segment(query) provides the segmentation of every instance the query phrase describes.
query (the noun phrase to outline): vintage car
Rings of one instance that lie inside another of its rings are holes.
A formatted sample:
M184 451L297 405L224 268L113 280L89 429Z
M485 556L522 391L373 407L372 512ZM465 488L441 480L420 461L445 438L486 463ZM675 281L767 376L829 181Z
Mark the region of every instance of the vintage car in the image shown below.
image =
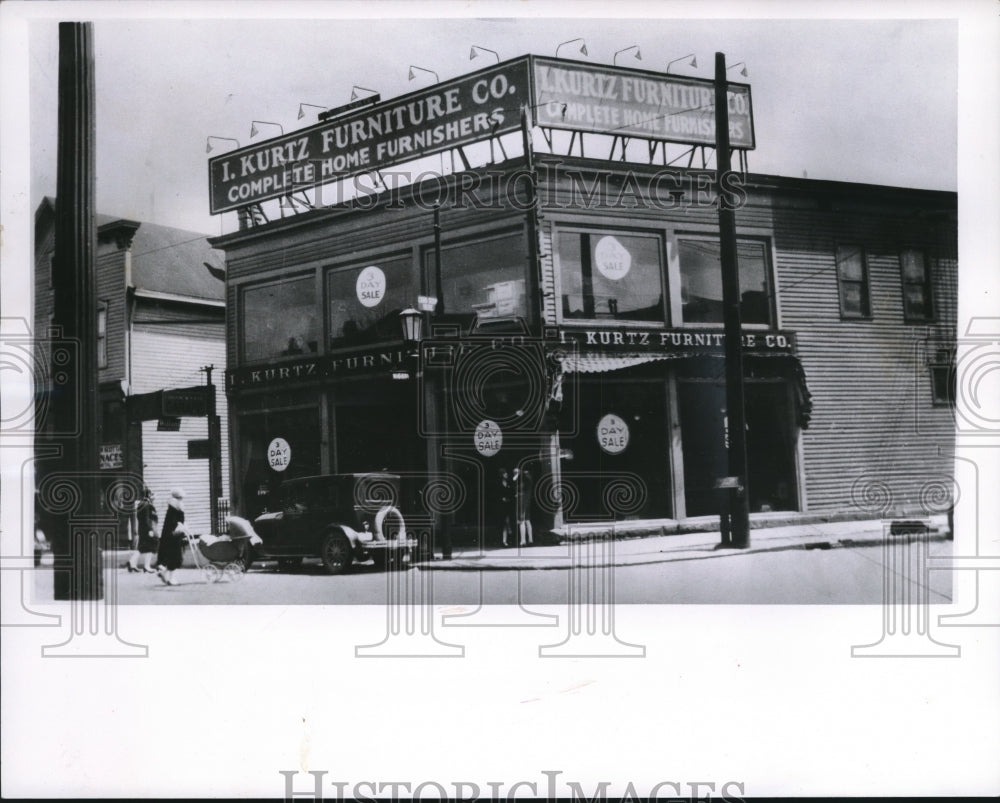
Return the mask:
M400 498L400 479L398 475L383 473L323 475L291 479L283 483L268 505L272 510L263 512L252 523L262 542L253 549L252 560L277 560L281 568L292 568L307 558L319 558L329 574L340 574L349 570L353 564L371 560L383 567L401 567L408 564L418 545L417 540L407 536L404 519L397 505Z

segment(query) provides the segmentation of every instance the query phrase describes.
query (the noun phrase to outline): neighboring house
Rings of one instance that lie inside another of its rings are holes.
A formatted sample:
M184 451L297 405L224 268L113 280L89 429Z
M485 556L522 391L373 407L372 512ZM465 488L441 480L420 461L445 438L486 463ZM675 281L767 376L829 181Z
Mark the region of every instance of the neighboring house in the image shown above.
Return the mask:
M171 421L155 392L206 385L205 366L215 366L211 381L216 384L216 413L221 417L222 495L227 496L229 463L226 400L222 380L225 367L225 289L223 256L212 248L203 234L105 215L97 215L96 281L97 285L99 390L101 406L100 469L138 474L155 493L161 518L172 487L185 488L187 517L193 532L212 532L209 466L207 451L208 418L185 415ZM53 325L52 261L54 250L55 200L46 196L35 213L34 331L44 339ZM39 480L49 469L43 457L36 466ZM124 522L119 537L127 537Z

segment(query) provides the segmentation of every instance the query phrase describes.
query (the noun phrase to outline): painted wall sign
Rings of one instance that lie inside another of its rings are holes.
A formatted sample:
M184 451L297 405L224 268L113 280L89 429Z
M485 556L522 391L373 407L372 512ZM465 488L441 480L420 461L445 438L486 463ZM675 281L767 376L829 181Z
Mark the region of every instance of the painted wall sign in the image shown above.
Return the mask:
M597 328L587 328L563 327L558 330L558 343L577 346L582 350L589 350L663 353L683 355L724 352L725 336L721 329L644 329L607 327ZM749 353L774 354L792 354L795 350L795 333L783 331L743 331L742 340L743 349Z
M616 238L607 234L599 239L595 247L595 261L599 272L609 280L616 281L623 279L629 272L631 265L631 254Z
M385 296L386 286L386 275L378 266L368 266L361 271L357 278L356 287L357 298L364 307L371 308L379 305Z
M621 454L628 446L630 435L628 424L620 417L612 413L608 413L601 418L597 427L597 438L601 449L610 454Z
M275 437L269 444L267 448L267 458L269 466L274 470L278 472L284 472L288 467L291 460L291 448L287 441L279 437Z
M536 124L546 127L711 146L715 145L714 100L714 81L569 61L532 57L535 119ZM749 85L729 83L728 92L731 147L752 150L755 146Z
M530 104L528 58L524 57L497 65L282 136L209 159L210 213L215 214L411 160L519 129L521 106Z
M501 428L494 422L489 420L483 420L477 426L474 432L474 442L477 452L484 457L491 457L496 455L501 450L503 439Z

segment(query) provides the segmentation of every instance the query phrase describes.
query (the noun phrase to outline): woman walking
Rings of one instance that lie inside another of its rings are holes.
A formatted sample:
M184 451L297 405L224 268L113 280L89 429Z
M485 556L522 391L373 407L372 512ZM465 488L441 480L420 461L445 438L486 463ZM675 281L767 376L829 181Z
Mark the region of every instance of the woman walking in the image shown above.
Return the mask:
M185 516L183 506L184 490L179 488L171 491L171 496L168 505L161 534L157 560L157 571L161 580L168 585L175 585L179 584L173 579L173 572L182 565L185 534L184 520Z
M153 502L155 495L149 487L144 485L142 499L137 503L135 520L136 524L137 540L136 548L130 556L128 567L129 572L140 572L138 565L139 556L143 558L143 566L141 570L147 573L154 573L151 563L153 555L157 552L158 540L155 529L158 522L158 515Z

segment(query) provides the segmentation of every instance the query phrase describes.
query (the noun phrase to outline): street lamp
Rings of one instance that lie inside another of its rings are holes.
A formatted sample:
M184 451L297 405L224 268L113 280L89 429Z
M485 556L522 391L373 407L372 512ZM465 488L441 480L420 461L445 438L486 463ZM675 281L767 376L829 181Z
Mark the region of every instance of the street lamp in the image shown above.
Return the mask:
M418 70L433 75L435 79L435 83L440 83L440 79L438 75L435 71L415 65L410 65L408 76L408 80L412 81L416 77L413 70Z
M635 59L641 61L641 52L638 45L633 45L618 51L614 54L613 61L613 65L616 65L616 60L618 55L627 51L635 49Z
M241 147L239 141L233 138L209 135L206 140L206 153L210 153L213 149L211 142L212 139L227 141L235 143L237 148Z
M404 341L408 346L419 344L422 339L423 319L423 313L411 307L400 312L399 315Z
M665 73L669 73L671 66L675 63L686 60L690 58L689 66L697 68L697 63L696 58L694 53L669 61L665 69Z
M500 58L497 52L487 48L481 46L475 45L471 46L469 60L474 60L479 54L475 51L480 50L488 52L492 54L496 57L498 63L500 62Z
M251 138L255 136L259 133L257 126L259 124L263 124L277 126L281 132L282 136L284 133L283 126L279 123L266 121L262 121L254 120L251 127L250 136Z
M574 42L582 42L579 48L579 52L586 57L588 53L585 42L582 38L576 38L561 43L556 47L555 56L558 57L560 48Z
M300 103L298 112L297 119L302 119L305 115L304 111L304 107L308 107L317 108L326 111L327 107L313 104L305 103Z
M747 77L748 73L746 63L741 61L733 65L726 68L726 71L732 70L742 65L742 70L741 68L740 73L743 77Z

